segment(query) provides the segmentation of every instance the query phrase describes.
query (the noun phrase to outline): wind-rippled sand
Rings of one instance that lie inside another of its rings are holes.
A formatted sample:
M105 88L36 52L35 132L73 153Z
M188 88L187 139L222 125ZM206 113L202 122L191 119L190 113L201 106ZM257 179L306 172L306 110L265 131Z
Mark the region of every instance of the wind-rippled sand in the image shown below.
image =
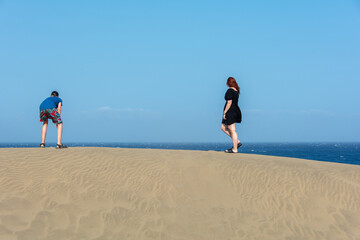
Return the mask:
M38 149L0 149L0 240L38 240L43 239L56 240L71 239L76 240L167 239L182 240L265 239L360 239L360 166L276 157L242 154L228 154L216 152L169 150L97 148L73 148L58 150L52 148Z

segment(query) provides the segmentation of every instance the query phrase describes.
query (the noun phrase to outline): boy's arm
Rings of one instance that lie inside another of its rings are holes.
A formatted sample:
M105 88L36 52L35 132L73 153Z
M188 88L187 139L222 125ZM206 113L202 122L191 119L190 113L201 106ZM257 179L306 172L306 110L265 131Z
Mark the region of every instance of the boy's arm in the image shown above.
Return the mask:
M61 101L58 105L58 108L57 109L60 116L61 114L61 109L62 105Z

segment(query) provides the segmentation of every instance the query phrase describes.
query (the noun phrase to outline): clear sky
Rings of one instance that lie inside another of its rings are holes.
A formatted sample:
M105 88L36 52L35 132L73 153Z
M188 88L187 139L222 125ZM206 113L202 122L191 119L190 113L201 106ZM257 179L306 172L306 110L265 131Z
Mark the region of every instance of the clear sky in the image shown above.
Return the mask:
M64 142L143 142L219 142L230 141L220 130L227 76L236 77L241 89L239 104L243 114L243 123L237 125L238 133L242 142L255 142L360 141L360 0L334 0L270 1L264 0L208 1L98 1L88 0L38 1L0 0L0 142L41 142L41 124L39 120L39 104L56 89L63 100ZM47 142L55 142L56 131L54 126L49 126Z

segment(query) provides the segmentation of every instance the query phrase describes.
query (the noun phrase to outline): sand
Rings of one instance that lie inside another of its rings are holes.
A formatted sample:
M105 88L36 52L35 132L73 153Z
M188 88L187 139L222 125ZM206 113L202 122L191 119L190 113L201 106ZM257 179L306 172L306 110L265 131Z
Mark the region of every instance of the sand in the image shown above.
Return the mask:
M360 166L278 157L243 154L227 154L220 152L169 150L100 148L73 148L58 150L52 148L34 149L0 149L0 240L72 239L76 240L101 239L158 239L195 240L252 239L360 239Z

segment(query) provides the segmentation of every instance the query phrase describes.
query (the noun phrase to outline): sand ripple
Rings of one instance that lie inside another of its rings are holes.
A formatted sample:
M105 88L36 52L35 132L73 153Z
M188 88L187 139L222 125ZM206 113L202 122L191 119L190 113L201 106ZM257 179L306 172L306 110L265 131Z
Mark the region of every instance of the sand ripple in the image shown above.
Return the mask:
M75 240L88 239L100 240L121 239L201 239L360 239L360 166L276 157L241 154L232 155L216 152L134 149L90 148L71 148L63 150L46 149L0 149L0 240L71 239Z

